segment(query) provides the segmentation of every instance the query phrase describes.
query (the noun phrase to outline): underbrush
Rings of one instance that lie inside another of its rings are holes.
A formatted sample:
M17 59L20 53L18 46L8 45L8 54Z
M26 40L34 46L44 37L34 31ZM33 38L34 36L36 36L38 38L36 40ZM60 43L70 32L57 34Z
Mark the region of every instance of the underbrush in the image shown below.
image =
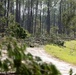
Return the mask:
M22 44L20 38L19 40L15 38L11 37L5 37L7 38L3 38L2 43L0 46L1 46L0 49L0 75L61 75L60 71L58 70L57 69L52 63L48 64L42 61L41 58L40 58L36 56L33 57L33 55L29 53L26 52L26 44L22 42Z

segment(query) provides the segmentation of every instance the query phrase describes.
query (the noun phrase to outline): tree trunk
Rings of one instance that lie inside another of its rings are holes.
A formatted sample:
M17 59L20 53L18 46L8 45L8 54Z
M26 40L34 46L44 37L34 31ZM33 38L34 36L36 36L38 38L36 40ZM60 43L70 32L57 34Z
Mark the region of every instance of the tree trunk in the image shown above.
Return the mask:
M36 6L35 17L35 22L34 33L36 36L36 30L37 22L36 22L38 10L38 5L39 1L37 0L36 2Z
M19 9L18 11L19 7L19 0L16 0L16 22L20 23L19 22L19 11L18 13Z
M62 4L62 0L61 0L60 4L59 13L59 19L58 26L59 28L58 33L60 33L61 35L62 31L62 24L61 21L62 23L61 17L62 11L61 13L62 7L61 8Z
M50 3L49 5L50 1L48 0L47 5L48 8L47 13L47 23L46 21L47 25L47 33L50 34Z

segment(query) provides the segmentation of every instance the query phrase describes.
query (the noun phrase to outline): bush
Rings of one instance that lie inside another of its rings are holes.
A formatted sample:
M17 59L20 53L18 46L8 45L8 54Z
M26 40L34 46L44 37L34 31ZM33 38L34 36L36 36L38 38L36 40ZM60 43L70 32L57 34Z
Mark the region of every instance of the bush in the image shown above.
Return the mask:
M59 41L55 41L54 43L59 46L64 46L64 41L62 40L57 40Z
M7 30L7 34L17 38L24 39L28 36L28 32L18 24L17 23L13 25L10 25Z
M33 57L30 53L26 54L25 52L25 48L26 48L25 44L19 44L15 38L9 37L11 38L7 38L4 40L5 44L3 44L3 47L6 47L6 59L5 59L2 61L0 61L0 67L1 73L3 70L3 73L7 73L7 75L8 75L8 72L11 72L11 69L13 73L14 71L14 75L57 75L61 75L59 71L58 71L56 67L51 64L43 63L44 62L40 63L38 62L43 61L38 57ZM2 56L1 57L2 59ZM55 71L55 74L54 73Z

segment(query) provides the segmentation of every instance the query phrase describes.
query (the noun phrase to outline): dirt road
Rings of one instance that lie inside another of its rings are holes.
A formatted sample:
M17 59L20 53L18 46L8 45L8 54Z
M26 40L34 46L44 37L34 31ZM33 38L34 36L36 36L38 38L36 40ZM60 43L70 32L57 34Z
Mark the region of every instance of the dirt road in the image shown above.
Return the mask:
M36 47L32 48L27 48L27 52L29 52L34 56L39 56L43 61L48 63L51 62L55 65L56 65L56 66L58 69L58 71L59 69L62 74L63 75L69 75L69 71L71 67L73 70L73 75L76 73L76 66L70 64L57 59L58 58L55 58L49 55L45 52L43 48L39 48Z

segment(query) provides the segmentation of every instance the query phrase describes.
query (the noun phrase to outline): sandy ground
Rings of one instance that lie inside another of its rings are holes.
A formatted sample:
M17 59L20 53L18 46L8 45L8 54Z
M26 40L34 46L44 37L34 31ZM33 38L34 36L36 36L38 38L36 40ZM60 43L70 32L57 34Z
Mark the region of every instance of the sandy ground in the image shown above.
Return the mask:
M71 67L73 70L73 75L76 73L76 66L73 65L65 62L53 57L50 55L46 53L44 49L40 47L38 48L39 47L36 47L32 48L27 48L27 52L29 52L34 56L39 56L43 61L44 62L50 63L50 62L54 64L58 69L58 71L59 69L62 74L63 75L69 75L69 71Z

